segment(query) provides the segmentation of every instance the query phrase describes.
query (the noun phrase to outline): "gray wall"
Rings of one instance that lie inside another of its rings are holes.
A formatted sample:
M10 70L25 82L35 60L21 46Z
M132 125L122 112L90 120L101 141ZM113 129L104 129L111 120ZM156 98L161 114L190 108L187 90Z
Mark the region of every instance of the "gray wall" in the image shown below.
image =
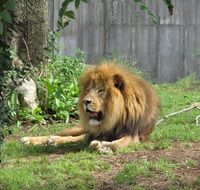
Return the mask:
M77 47L83 50L87 57L87 63L93 63L100 58L116 53L121 56L130 61L137 60L136 66L142 70L147 78L155 82L173 82L192 73L196 73L200 77L200 57L195 56L195 51L200 48L200 0L173 0L175 7L173 16L170 16L167 9L163 4L163 0L145 0L149 7L158 17L159 27L153 25L147 14L141 11L138 6L131 0L90 0L90 4L82 4L76 15L76 21L72 21L68 27L64 31L59 41L60 48L60 52L65 55L72 55L74 51ZM49 29L56 29L57 16L62 0L49 0Z

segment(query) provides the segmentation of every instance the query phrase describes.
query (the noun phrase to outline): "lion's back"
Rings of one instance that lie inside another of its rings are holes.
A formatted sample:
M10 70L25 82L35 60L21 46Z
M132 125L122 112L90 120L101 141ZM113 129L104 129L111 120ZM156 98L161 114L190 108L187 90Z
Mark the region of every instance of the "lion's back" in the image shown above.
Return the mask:
M138 134L141 140L145 140L153 130L154 129L157 118L158 113L160 109L160 102L158 96L157 96L155 91L151 84L145 80L137 76L135 76L130 73L126 75L126 76L128 80L127 87L125 90L124 95L125 93L124 98L126 101L125 105L129 116L126 122L131 123L129 127L133 134L134 132L132 131L138 130Z

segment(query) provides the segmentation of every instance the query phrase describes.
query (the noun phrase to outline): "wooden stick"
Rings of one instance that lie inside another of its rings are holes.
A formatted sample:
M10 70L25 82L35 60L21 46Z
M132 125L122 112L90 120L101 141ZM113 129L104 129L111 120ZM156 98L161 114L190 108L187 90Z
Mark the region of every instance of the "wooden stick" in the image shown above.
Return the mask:
M165 116L161 119L157 121L156 125L160 124L162 122L166 119L172 116L185 112L196 108L199 109L200 109L200 103L198 102L193 104L189 107L176 112L171 113ZM198 121L200 117L200 116L199 114L196 118L196 126L200 125L199 124L199 121Z

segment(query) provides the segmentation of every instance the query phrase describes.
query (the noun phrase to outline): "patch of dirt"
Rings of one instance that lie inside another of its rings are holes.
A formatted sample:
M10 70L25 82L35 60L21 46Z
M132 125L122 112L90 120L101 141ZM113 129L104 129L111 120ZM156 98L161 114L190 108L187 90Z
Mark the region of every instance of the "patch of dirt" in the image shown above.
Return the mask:
M146 189L171 189L169 188L178 189L182 189L185 187L189 187L192 189L200 189L200 185L195 183L195 182L200 175L200 143L190 143L188 147L178 143L174 143L170 149L162 150L154 150L156 151L149 150L132 152L132 153L121 154L110 156L101 156L100 159L105 161L109 163L111 167L107 172L103 171L96 171L92 174L95 177L99 184L97 189L102 190L124 190L133 189L127 184L119 185L114 182L114 179L117 174L123 167L125 163L133 162L138 160L145 159L148 161L155 161L164 158L173 163L182 164L180 167L176 167L172 170L175 177L173 180L169 180L160 172L152 178L144 176L140 176L136 177L135 181L137 186L143 187ZM187 165L182 165L189 160L194 160L196 164L192 166L188 167Z

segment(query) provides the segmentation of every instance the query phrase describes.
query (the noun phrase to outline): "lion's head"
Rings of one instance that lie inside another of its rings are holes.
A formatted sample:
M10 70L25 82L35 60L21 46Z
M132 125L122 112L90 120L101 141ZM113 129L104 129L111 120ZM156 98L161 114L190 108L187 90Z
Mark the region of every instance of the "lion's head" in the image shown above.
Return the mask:
M79 108L81 124L87 132L94 134L100 134L105 133L111 131L114 127L118 126L118 130L129 123L135 123L140 120L146 114L148 114L151 120L152 117L154 121L156 117L156 110L154 114L150 114L152 106L149 104L155 104L155 108L157 105L157 101L154 95L152 90L146 86L145 82L139 79L131 73L114 64L111 62L107 62L92 68L87 71L83 75L80 80L81 93L79 99ZM151 108L147 108L148 105Z
M124 110L124 101L123 96L120 91L120 88L122 88L120 79L118 75L114 70L115 66L104 64L100 66L89 70L82 76L81 80L81 92L79 101L79 105L81 121L83 121L83 125L86 129L93 133L103 132L111 129L117 121L122 119L121 117Z

